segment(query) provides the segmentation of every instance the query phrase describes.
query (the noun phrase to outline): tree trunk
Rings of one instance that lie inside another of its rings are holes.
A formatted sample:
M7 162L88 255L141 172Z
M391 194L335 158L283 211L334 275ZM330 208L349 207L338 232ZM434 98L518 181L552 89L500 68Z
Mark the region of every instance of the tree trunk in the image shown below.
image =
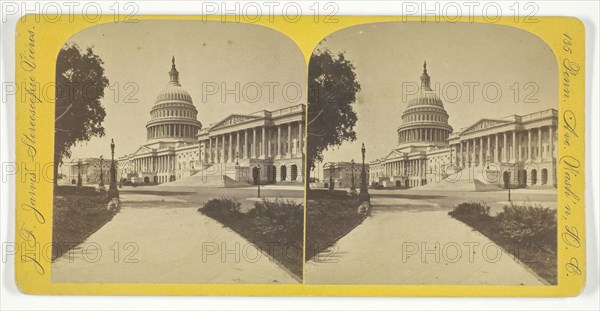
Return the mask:
M305 175L305 179L306 183L305 186L307 191L310 190L310 176L311 166L307 165Z
M54 187L58 186L58 168L59 162L55 160L53 164L53 181Z

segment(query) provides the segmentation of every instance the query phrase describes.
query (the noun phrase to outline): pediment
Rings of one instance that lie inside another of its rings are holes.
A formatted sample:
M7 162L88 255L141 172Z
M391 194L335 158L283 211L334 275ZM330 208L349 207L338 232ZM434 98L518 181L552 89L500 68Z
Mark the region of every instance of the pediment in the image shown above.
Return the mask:
M233 114L220 121L212 126L211 125L211 130L238 124L243 123L248 121L260 119L260 117L256 116L255 116Z
M152 151L152 149L145 146L140 146L136 151L131 154L131 156L136 156L134 155L146 153Z
M392 150L391 152L387 154L384 158L385 160L393 158L404 155L402 152L396 150Z
M474 132L485 129L493 127L500 125L511 123L511 121L503 120L486 119L482 119L477 122L463 130L460 134L464 134Z

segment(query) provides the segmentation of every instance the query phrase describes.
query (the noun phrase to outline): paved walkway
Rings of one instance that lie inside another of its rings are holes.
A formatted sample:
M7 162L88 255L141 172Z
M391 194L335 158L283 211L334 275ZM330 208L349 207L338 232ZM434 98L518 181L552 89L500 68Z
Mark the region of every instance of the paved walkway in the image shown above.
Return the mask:
M253 283L257 284L272 283L299 283L293 277L242 237L214 220L198 212L196 207L181 198L148 194L140 194L121 192L122 210L108 223L81 245L52 264L52 282L143 283Z
M503 253L499 247L486 237L447 215L448 209L440 207L437 202L410 198L394 198L376 194L371 196L374 208L372 215L350 233L338 241L337 245L327 254L321 254L306 264L305 280L307 284L409 284L504 285L543 285L536 275L516 261L507 253Z

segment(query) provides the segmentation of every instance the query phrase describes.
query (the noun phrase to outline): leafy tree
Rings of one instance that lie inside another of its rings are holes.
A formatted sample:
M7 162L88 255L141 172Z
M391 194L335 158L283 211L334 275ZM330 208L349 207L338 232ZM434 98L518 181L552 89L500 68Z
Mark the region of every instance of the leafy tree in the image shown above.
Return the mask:
M54 182L57 183L58 168L62 163L62 158L71 156L71 147L79 142L89 141L93 137L102 137L106 133L102 123L106 115L105 110L100 101L104 94L104 89L109 85L109 79L104 75L103 60L89 47L83 52L77 44L65 44L59 53L56 68L56 92L55 115L55 127Z
M310 181L310 172L314 167L316 162L321 162L323 158L322 153L330 147L341 145L345 141L356 141L356 134L353 128L358 118L352 107L356 100L356 95L360 90L360 85L356 79L355 66L341 53L334 55L328 50L316 50L311 57L309 64L308 81L309 85L308 98L308 145L306 181Z

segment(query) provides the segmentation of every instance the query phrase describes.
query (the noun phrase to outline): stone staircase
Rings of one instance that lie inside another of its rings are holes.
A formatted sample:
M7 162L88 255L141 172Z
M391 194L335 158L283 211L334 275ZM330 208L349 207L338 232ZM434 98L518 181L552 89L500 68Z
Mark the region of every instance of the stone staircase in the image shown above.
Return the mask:
M190 187L213 188L223 188L246 187L252 185L252 181L244 176L240 176L240 168L235 166L233 163L220 163L207 166L190 176L184 177L176 181L165 183L158 186L162 187Z
M503 190L494 182L494 178L489 178L488 173L480 167L476 167L472 172L467 167L448 176L439 182L435 182L422 186L414 188L416 190L439 191L473 192L496 191ZM485 179L483 174L486 174Z

